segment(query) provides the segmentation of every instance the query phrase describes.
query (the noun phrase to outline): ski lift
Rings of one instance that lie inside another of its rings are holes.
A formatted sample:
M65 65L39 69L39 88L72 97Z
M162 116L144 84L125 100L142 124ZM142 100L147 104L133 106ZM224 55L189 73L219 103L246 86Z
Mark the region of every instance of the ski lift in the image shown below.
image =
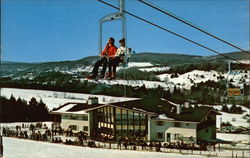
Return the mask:
M119 20L123 21L122 22L122 38L126 39L125 40L125 45L126 51L124 53L123 68L123 79L126 80L125 69L128 65L129 60L131 53L127 47L127 31L126 20L124 12L123 13L125 6L125 0L119 0L119 12L112 13L106 16L102 17L99 21L99 52L103 51L102 50L102 31L103 33L102 25L106 22L114 21ZM126 96L126 86L124 83L124 96Z
M232 71L231 67L231 63L235 63L237 62L229 61L228 64L228 75L226 79L226 83L227 81L226 85L227 91L226 90L227 96L228 97L236 97L241 95L245 95L241 93L242 89L244 92L244 86L242 87L238 86L240 85L238 84L232 87L230 84L229 77L230 75L234 75L233 76L230 80L233 80L234 76L239 73L235 71Z
M106 16L102 17L99 21L99 52L103 51L102 50L102 31L103 33L102 25L106 22L120 20L122 21L122 38L126 39L125 40L125 46L126 50L124 54L124 58L123 65L124 68L127 67L131 53L132 52L130 48L127 48L127 30L125 14L124 15L123 11L125 7L125 0L119 0L119 8L120 8L119 12L112 13Z

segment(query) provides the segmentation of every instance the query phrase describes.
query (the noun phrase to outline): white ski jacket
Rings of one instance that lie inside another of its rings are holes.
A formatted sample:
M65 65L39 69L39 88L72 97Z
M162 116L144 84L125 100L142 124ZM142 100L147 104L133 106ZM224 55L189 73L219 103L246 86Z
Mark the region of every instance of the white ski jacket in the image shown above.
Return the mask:
M121 46L121 47L117 49L115 57L116 56L124 56L131 57L131 52L128 48L124 47Z

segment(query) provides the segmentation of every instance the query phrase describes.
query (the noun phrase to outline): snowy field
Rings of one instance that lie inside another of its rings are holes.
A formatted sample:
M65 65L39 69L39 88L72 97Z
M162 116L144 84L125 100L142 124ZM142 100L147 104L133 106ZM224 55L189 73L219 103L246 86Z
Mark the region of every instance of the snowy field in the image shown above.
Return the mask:
M146 158L198 158L202 158L206 156L194 155L184 155L173 153L168 153L146 152L141 151L121 150L98 149L86 147L82 147L74 146L59 144L55 144L44 142L37 142L30 140L26 140L14 138L4 137L3 141L4 149L4 158L80 158L78 157L86 158L84 157L91 158Z
M247 119L243 119L243 117L246 113L246 112L242 114L234 114L223 112L219 112L223 114L221 115L217 115L217 128L221 127L220 126L221 120L223 121L221 122L230 122L233 126L237 126L250 127L250 123L246 121L248 120ZM249 115L249 111L248 109L248 113Z
M137 98L134 98L116 97L101 95L96 95L79 93L59 92L55 91L39 90L24 89L10 88L1 88L1 96L6 96L4 97L10 98L12 94L15 98L19 98L24 99L28 101L33 97L34 97L39 101L41 98L50 110L54 108L64 104L68 102L72 102L85 103L88 98L91 97L98 97L99 99L99 103L109 103L114 102L132 100Z
M129 62L128 65L128 67L144 67L153 66L153 64L149 62Z
M166 71L170 69L171 68L167 66L164 66L160 67L154 67L146 68L142 68L138 69L141 71L152 72L159 72Z
M162 87L166 90L173 90L175 85L171 83L166 83L158 81L154 81L140 80L127 80L117 79L115 80L99 80L98 82L94 80L88 80L89 82L98 83L102 83L106 85L125 85L135 87L140 87L144 86L149 89L150 88L157 88L158 86ZM84 79L80 79L83 81L87 80L85 77Z
M157 76L160 80L161 81L157 81L135 80L124 80L120 79L112 80L99 80L98 83L102 83L108 85L125 85L135 87L140 87L144 85L148 88L156 88L159 86L163 87L166 90L172 90L174 86L175 86L182 89L189 89L195 84L208 81L209 80L217 82L219 81L218 77L223 77L228 80L228 81L233 80L231 83L237 86L242 87L243 85L241 81L245 80L247 82L245 83L250 83L250 71L246 72L237 73L233 75L229 75L226 73L222 74L217 72L217 71L212 70L210 71L194 70L189 72L182 74L177 77L171 78L171 74L165 74L157 75ZM138 70L145 71L162 71L165 69L169 69L169 67L152 67L148 68L141 68ZM82 81L86 81L87 79L82 77ZM91 82L95 82L97 81L89 80L87 81Z
M93 68L94 62L93 65L87 66L82 66L74 68L71 69L66 71L62 70L60 71L62 72L72 74L80 72L91 72ZM150 67L154 65L149 62L130 62L129 61L128 66L127 68L134 67ZM117 70L123 69L121 65L119 65ZM59 67L57 69L56 67L56 71L58 69L59 71Z
M228 75L228 73L221 74L216 71L212 70L210 71L194 70L180 75L177 77L171 78L171 75L173 74L165 74L157 75L158 78L162 81L167 82L171 82L178 86L178 87L186 89L190 89L193 84L196 83L205 82L209 80L217 82L218 80L218 78L216 77L222 76L229 81L232 79L234 85L242 86L241 80L245 79L245 81L249 83L250 81L250 71L244 72L239 73L239 72L234 74Z
M227 141L230 141L241 144L243 143L244 144L250 144L250 135L244 134L238 134L222 133L217 133L217 138L220 139Z
M247 108L243 106L238 105L236 106L240 106L245 112L244 112L241 114L233 114L219 111L223 115L217 115L216 118L217 116L216 123L216 127L219 128L220 128L220 123L223 122L230 122L233 126L237 126L250 127L250 123L246 121L248 120L247 119L243 119L243 116L247 115L245 114L250 114L250 109ZM222 106L217 105L219 106L214 107L215 109L220 110L222 109ZM233 105L227 105L229 108Z

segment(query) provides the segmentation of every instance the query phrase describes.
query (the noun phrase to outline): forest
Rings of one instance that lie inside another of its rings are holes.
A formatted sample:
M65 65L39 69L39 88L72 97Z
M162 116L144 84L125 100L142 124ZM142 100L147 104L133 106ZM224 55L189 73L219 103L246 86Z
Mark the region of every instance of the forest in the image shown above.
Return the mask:
M28 102L24 100L19 98L17 100L15 97L11 96L9 99L1 96L0 99L0 122L24 122L47 121L51 120L51 117L50 117L48 108L42 100L38 101L34 98L30 98L32 99Z

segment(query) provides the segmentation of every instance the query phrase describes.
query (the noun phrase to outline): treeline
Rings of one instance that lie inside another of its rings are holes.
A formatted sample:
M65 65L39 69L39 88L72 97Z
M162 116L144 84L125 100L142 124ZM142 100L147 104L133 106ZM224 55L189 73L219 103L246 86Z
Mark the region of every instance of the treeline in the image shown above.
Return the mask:
M50 90L55 91L70 92L83 93L98 94L102 94L116 96L124 96L124 86L122 85L110 85L103 83L94 83L86 81L80 81L80 79L75 78L71 75L58 72L45 72L47 73L42 73L38 76L33 79L18 79L4 78L0 78L0 87L16 88L31 89ZM144 86L140 87L125 86L126 90L126 96L131 97L144 97L145 95L149 95L157 93L157 89L148 89ZM138 76L143 76L148 79L149 78L153 79L153 76L151 76L151 73L142 73ZM133 76L133 72L128 73L128 70L126 73L126 78L129 78ZM133 81L136 85L138 83L135 83L140 81ZM123 78L121 73L117 75L119 76L120 74L122 79ZM144 74L149 74L147 75Z
M242 114L244 112L240 106L236 106L236 104L233 104L230 108L226 105L223 105L222 110L224 112L231 113Z
M137 97L141 98L148 97L156 97L165 98L176 102L183 103L188 100L199 103L206 104L232 103L235 101L233 98L229 100L222 100L221 98L226 96L226 89L225 82L221 81L220 82L210 81L203 82L195 84L191 88L191 90L182 90L175 87L173 91L170 92L170 90L167 91L161 87L157 87L153 89L149 89L144 85L140 87L136 87L120 85L111 85L103 83L96 83L85 81L75 78L71 75L58 72L46 72L41 74L33 79L22 79L0 78L0 87L31 89L47 90L67 92L72 92L94 94L98 94L116 96L125 96L125 88L126 90L126 97ZM136 72L139 70L134 70L132 71L126 71L126 77L133 77L133 71ZM247 99L240 101L239 98L237 104L247 105ZM150 75L146 77L145 73L140 73L146 78L154 77L154 75L151 76L151 73L146 73ZM249 86L245 86L245 93L249 90ZM132 83L131 84L135 83L140 81L128 81ZM117 75L121 77L122 78L122 73Z
M226 86L224 81L214 82L216 81L207 80L209 81L198 83L193 85L190 90L182 90L175 87L170 99L174 100L176 102L182 103L186 101L189 101L194 103L205 104L213 105L222 104L235 104L242 105L249 108L249 104L250 100L247 96L250 90L250 86L244 85L244 89L245 93L244 96L236 97L227 97L227 92ZM226 112L236 113L240 111L241 110L234 110L237 108L233 107L233 109L230 109Z
M15 97L11 96L10 99L8 99L4 97L1 96L0 99L0 111L1 113L0 118L0 122L19 122L26 121L24 122L39 121L47 121L51 120L48 109L45 103L41 100L39 102L34 98L30 98L32 99L28 102L24 100L19 98L17 100Z
M126 77L125 75L127 81L128 80L141 80L156 81L160 81L153 72L149 72L143 71L138 70L138 68L132 68L134 67L130 68L126 70L125 71ZM119 71L118 70L117 77L118 78L124 79L122 78L124 78L123 74L124 76L123 72L124 74L123 70Z
M182 74L195 70L200 70L207 71L214 70L219 72L223 72L227 71L227 63L222 61L221 63L217 62L201 62L193 64L185 64L178 66L174 66L169 69L169 70L161 72L156 72L156 74L172 73L174 75L178 74Z

